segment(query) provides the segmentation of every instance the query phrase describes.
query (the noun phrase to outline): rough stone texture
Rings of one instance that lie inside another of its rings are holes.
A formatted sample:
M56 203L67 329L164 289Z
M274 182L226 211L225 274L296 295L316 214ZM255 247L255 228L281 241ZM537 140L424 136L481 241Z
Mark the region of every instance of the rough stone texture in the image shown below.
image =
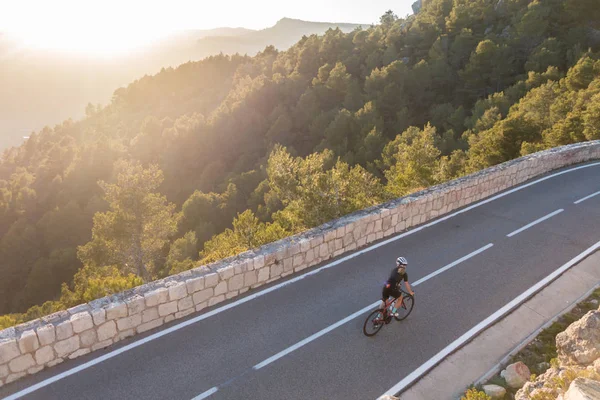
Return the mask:
M55 357L54 351L51 346L44 346L36 351L35 356L35 358L37 365L43 365L53 360Z
M178 303L178 309L180 312L183 311L193 308L194 304L193 301L192 296L188 296L186 297L181 299Z
M155 307L144 310L142 314L142 323L146 323L154 320L159 318L158 309L158 307Z
M581 378L577 378L571 383L569 388L564 396L564 400L596 400L600 399L600 382L589 379Z
M22 378L23 377L24 377L28 374L25 372L20 372L22 373L17 373L9 375L6 379L5 382L7 384Z
M91 347L92 351L95 351L100 349L105 348L109 346L113 343L112 339L110 339L97 343Z
M569 326L565 331L558 334L556 338L556 343L559 361L565 365L577 365L586 366L592 363L600 357L600 311L590 311L580 319Z
M501 372L501 376L506 380L507 385L513 388L517 389L522 387L529 379L531 374L528 367L522 362L521 361L508 365L506 369Z
M0 364L4 364L20 355L20 352L15 339L3 342L0 342Z
M74 359L78 357L82 356L91 352L91 349L87 348L83 349L80 349L72 353L68 358L70 359Z
M112 321L108 321L104 324L97 328L97 333L98 339L100 342L104 341L108 339L112 339L117 333L117 329L115 321L111 320Z
M97 342L97 334L95 330L94 329L90 329L90 330L85 331L80 334L81 346L86 347L90 347Z
M21 354L33 353L40 347L40 343L36 334L33 330L29 330L22 333L21 337L18 341L18 343Z
M106 320L106 310L102 309L92 310L91 314L95 325L98 326L102 325ZM39 333L38 331L38 335L39 337Z
M196 293L192 296L194 304L198 305L206 301L211 297L213 296L213 290L212 288L208 288Z
M79 313L72 316L70 320L72 325L73 331L75 333L80 333L86 330L90 329L94 326L92 317L89 313L85 312L83 313Z
M31 375L36 373L40 371L45 367L43 366L36 366L38 367L33 367L27 370L27 374Z
M214 296L219 296L219 295L227 293L227 282L225 281L221 282L214 288Z
M73 336L69 338L62 341L57 342L54 346L56 352L58 357L64 357L69 354L79 349L80 345L79 336Z
M161 288L144 294L145 301L146 303L146 307L152 307L167 302L168 296L168 290L165 288Z
M16 373L22 372L36 365L35 361L31 354L25 354L14 359L9 362L9 368L11 372Z
M169 287L169 301L179 300L180 299L186 296L187 296L187 288L185 282L179 282Z
M110 320L127 317L128 313L127 305L124 303L114 303L116 304L111 304L106 310L106 320Z
M197 277L199 278L194 278L187 281L186 282L188 294L192 294L201 290L204 289L205 285L205 278L203 277Z
M127 300L128 314L130 316L142 313L145 308L145 299L143 296L137 295L132 298Z
M0 380L1 380L6 377L10 374L10 372L7 365L0 365Z
M178 311L177 306L177 301L173 301L168 303L159 305L158 310L159 316L163 317L170 314L173 314Z
M65 321L62 323L56 326L56 340L63 340L73 336L73 330L71 321L69 320L70 321Z
M33 350L35 341L23 347L32 357L45 346L62 349L60 355L45 365L55 365L68 356L73 357L81 355L84 351L78 351L80 345L85 346L82 350L95 350L159 324L182 318L194 310L199 311L264 284L269 283L394 234L404 231L438 216L452 211L544 173L573 164L600 158L600 141L591 141L562 147L528 155L446 183L351 214L308 231L206 266L200 266L173 276L43 317L17 330L10 328L0 331L0 365L21 356L19 345L22 331L33 330L37 335L40 348ZM581 337L564 345L580 348L572 361L579 363L593 357L595 338ZM90 347L83 345L94 341L94 334L88 333L90 317L98 340ZM10 374L12 378L24 376L26 372ZM37 367L28 368L26 373L35 373ZM77 349L67 351L64 347L75 347L75 340ZM80 319L81 312L88 316Z
M484 385L483 387L483 391L494 400L499 400L504 399L504 397L506 393L506 389L501 386L497 385Z
M137 327L137 331L138 333L142 333L160 326L164 323L162 318L160 319L156 319L149 322L143 324Z
M138 314L130 317L128 317L117 320L117 328L119 332L128 330L134 328L138 326L142 323L142 316Z
M37 335L41 346L43 346L54 343L56 339L56 336L55 329L54 325L49 324L41 327L37 329Z

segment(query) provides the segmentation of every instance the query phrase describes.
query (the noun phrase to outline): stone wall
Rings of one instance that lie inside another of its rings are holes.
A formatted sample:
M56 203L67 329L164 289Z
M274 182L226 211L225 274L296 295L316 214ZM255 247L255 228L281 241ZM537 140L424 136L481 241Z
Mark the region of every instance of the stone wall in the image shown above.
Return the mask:
M123 339L151 330L176 319L182 318L261 286L374 242L401 232L549 171L569 165L600 158L600 140L561 147L529 155L429 189L345 216L308 231L210 265L204 266L137 287L128 291L100 299L17 326L0 331L0 386L60 363L109 346Z

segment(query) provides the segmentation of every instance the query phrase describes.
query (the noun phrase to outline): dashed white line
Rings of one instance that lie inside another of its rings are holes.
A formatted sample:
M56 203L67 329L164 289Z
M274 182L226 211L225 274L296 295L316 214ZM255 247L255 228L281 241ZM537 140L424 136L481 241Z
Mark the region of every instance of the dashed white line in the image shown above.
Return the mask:
M506 235L507 237L511 237L531 227L552 217L564 211L564 209L559 209L555 211L530 223Z
M339 321L293 345L285 349L271 357L254 366L253 369L258 370L270 364L288 354L298 349L324 335L340 326L361 315L377 306L381 301L377 301L373 303ZM441 273L477 255L493 246L493 244L491 243L443 267L413 283L412 287L423 283Z
M574 204L578 204L588 199L600 194L600 191L593 193L574 202Z
M218 387L214 387L193 398L192 400L200 400L204 399L217 392L218 391Z
M386 395L395 395L403 390L431 369L447 356L456 350L513 309L528 299L528 298L547 285L556 278L583 259L600 248L600 242L598 242L562 266L514 299L503 307L475 326L438 353L383 394L382 397Z

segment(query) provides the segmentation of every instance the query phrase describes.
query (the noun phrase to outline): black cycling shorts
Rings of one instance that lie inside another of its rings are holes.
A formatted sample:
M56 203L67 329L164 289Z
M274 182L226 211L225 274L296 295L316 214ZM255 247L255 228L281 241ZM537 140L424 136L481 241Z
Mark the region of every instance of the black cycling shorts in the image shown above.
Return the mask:
M387 286L386 284L383 288L382 293L382 299L384 302L388 300L389 297L397 298L401 296L401 294L400 290L392 287L385 287Z

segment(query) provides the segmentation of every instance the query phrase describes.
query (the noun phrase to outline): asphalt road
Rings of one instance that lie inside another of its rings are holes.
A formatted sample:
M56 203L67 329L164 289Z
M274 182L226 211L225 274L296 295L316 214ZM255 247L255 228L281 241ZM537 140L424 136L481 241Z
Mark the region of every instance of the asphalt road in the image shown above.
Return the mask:
M600 190L600 169L598 165L563 174L514 192L401 238L244 303L146 343L42 387L22 397L26 399L252 399L375 399L467 331L546 276L600 240L600 194L574 205L574 202ZM415 308L407 320L386 325L373 339L361 333L366 311L291 351L291 347L379 300L382 285L400 254L409 260L408 274L411 282L422 281L415 288ZM154 333L122 341L116 346L60 365L0 389L0 397L8 396ZM424 277L489 244L494 245L423 282ZM512 236L506 236L560 209L564 210ZM283 351L281 357L259 369L253 367ZM161 328L176 326L181 319Z

